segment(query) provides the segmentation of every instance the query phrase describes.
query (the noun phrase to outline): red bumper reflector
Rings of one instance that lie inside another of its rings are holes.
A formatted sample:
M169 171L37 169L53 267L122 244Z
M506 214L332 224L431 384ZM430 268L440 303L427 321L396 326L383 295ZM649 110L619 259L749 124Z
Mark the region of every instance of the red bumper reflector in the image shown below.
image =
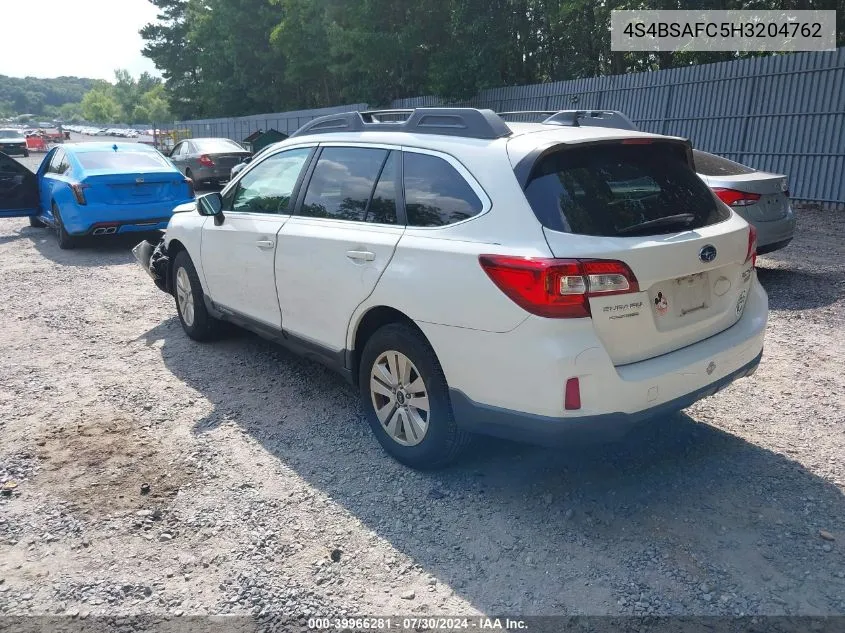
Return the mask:
M566 383L565 390L565 410L577 410L581 408L580 387L579 379L577 378L569 378Z

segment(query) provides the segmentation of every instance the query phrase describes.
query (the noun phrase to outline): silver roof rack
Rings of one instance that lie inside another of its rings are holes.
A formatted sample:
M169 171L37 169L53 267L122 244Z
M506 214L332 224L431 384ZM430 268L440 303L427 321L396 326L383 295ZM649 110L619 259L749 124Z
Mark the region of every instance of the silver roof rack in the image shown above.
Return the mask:
M505 122L491 110L468 108L415 108L413 109L373 110L362 112L355 111L323 116L308 122L291 135L290 138L301 136L325 133L374 131L403 132L421 134L432 134L481 139L495 139L509 136L512 132Z
M556 111L512 111L498 113L501 118L514 118L529 119L544 124L577 127L585 126L594 127L605 127L632 130L638 130L637 126L622 112L613 110L560 110Z

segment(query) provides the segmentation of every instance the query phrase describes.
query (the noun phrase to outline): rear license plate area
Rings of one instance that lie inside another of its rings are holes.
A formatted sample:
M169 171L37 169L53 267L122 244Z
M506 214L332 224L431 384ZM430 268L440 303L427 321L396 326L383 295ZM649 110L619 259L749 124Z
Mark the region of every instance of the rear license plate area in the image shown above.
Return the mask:
M675 279L673 283L673 292L675 308L674 313L679 319L688 315L708 308L710 304L710 293L708 273L704 272Z

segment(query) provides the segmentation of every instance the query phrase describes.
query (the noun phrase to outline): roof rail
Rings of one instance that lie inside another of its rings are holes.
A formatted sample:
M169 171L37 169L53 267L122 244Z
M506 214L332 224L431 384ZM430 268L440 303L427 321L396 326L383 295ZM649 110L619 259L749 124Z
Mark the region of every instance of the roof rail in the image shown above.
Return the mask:
M415 109L356 111L341 113L320 117L305 124L292 134L290 138L314 134L341 132L384 131L395 131L422 134L431 134L482 139L494 139L509 136L512 132L505 122L491 110L483 110L471 108L413 108Z
M571 126L576 127L584 126L595 127L605 127L632 130L638 130L637 126L622 112L611 110L561 110L557 111L515 111L498 113L500 117L531 116L542 118L541 123L551 125Z

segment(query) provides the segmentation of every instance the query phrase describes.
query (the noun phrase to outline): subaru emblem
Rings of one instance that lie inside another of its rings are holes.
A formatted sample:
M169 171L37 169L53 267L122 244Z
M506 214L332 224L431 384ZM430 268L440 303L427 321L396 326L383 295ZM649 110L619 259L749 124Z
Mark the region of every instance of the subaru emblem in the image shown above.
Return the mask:
M143 184L145 181L143 177L139 177L137 178L136 179L136 183L139 184Z
M699 252L699 259L705 263L709 263L715 260L717 255L717 250L713 245L709 244L702 247Z

